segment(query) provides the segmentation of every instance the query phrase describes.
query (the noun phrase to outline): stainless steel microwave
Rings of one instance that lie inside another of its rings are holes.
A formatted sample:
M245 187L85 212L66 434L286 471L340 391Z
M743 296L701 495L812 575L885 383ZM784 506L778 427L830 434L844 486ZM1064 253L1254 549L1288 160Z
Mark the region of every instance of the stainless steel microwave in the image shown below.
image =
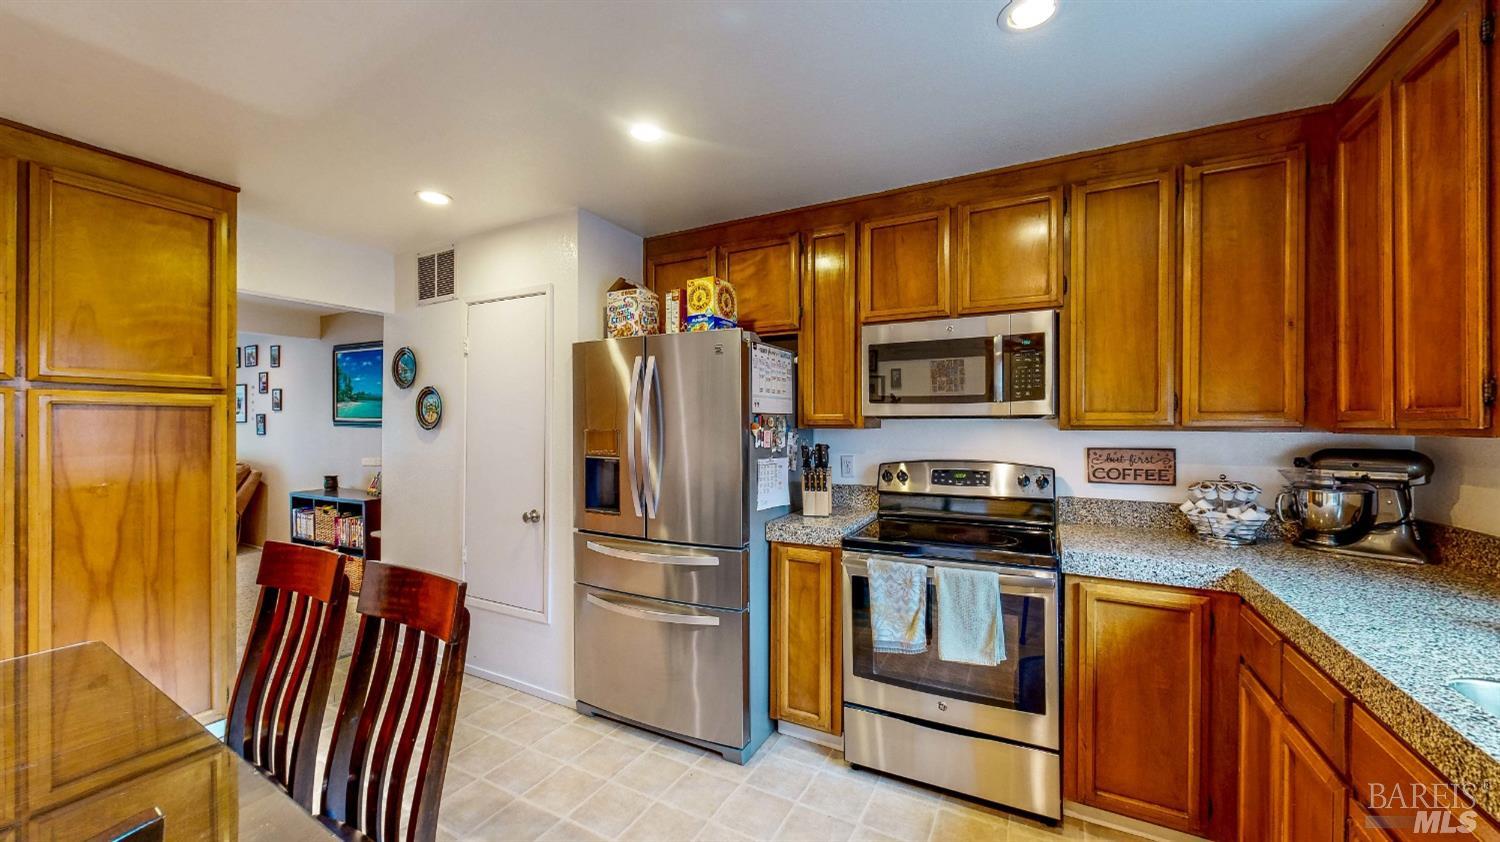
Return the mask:
M1047 417L1057 415L1057 349L1058 319L1056 311L1043 310L933 321L867 325L862 328L863 413L870 417Z

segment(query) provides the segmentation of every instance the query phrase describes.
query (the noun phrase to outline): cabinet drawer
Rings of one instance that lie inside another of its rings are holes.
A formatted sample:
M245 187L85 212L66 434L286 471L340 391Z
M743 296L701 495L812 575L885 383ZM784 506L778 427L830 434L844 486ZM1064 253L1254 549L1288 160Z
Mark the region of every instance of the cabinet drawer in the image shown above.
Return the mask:
M1281 698L1283 707L1313 742L1341 773L1347 769L1347 731L1349 700L1342 690L1302 656L1290 647L1282 647Z
M1351 782L1356 796L1376 815L1385 820L1391 835L1400 840L1432 839L1438 830L1416 833L1415 823L1437 821L1436 829L1461 827L1463 818L1472 811L1469 799L1418 757L1362 707L1354 706L1351 719L1349 765ZM1474 810L1470 819L1477 822L1470 837L1485 842L1500 842L1500 827ZM1425 796L1428 807L1411 807L1419 796Z
M1240 609L1239 632L1239 644L1241 659L1275 696L1279 695L1281 688L1281 662L1282 640L1279 634L1247 606L1242 605Z

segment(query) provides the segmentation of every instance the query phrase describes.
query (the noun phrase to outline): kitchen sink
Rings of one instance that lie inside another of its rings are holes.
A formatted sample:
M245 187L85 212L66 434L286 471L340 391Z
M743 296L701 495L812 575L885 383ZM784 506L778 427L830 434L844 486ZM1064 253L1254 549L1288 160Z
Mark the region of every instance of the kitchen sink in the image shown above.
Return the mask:
M1448 682L1449 687L1461 694L1492 715L1500 716L1500 680L1473 678L1458 678Z

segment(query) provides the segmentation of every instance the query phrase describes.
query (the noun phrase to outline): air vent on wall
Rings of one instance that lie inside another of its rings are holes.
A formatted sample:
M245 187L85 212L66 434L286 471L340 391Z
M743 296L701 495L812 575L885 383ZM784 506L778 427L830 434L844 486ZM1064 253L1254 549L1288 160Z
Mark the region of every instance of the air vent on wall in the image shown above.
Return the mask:
M439 251L417 254L417 304L423 305L456 299L455 260L455 251L453 247Z

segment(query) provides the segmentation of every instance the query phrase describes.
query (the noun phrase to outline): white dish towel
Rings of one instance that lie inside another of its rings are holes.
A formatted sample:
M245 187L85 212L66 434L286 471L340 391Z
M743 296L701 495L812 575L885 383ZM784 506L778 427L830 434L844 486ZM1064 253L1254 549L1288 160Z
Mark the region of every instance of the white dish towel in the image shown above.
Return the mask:
M871 624L873 633L873 649L877 652L912 654L925 652L927 648L926 623L927 566L874 558L868 561Z
M1006 659L999 576L997 572L937 566L935 570L938 652L940 660L983 666L993 666Z

